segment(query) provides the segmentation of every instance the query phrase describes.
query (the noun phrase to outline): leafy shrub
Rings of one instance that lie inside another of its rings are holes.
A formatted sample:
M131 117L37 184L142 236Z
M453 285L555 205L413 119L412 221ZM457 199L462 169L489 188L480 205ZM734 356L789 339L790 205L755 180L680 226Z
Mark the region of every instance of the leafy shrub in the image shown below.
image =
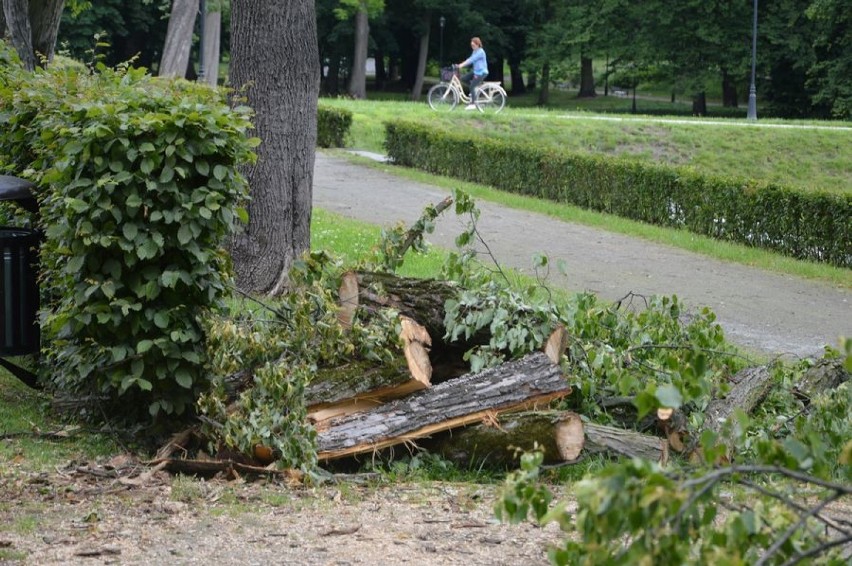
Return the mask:
M317 146L325 148L340 148L345 146L345 141L352 123L352 113L347 110L320 105L318 108L317 121Z
M163 81L132 69L109 70L102 66L94 73L72 67L29 73L10 73L0 85L0 166L36 182L46 240L41 251L42 265L44 372L61 389L105 396L115 402L112 408L128 419L140 418L145 412L179 414L191 407L199 391L206 389L204 335L198 319L205 309L219 307L228 279L228 260L220 244L235 228L236 208L248 193L236 166L252 160L248 108L230 108L216 90L184 81Z
M816 192L807 193L776 185L703 175L688 168L641 163L618 158L562 152L529 144L508 142L437 130L434 126L402 121L386 123L386 148L389 156L398 164L493 186L499 189L575 205L657 225L687 229L699 234L773 250L799 258L824 262L844 267L852 267L852 196Z

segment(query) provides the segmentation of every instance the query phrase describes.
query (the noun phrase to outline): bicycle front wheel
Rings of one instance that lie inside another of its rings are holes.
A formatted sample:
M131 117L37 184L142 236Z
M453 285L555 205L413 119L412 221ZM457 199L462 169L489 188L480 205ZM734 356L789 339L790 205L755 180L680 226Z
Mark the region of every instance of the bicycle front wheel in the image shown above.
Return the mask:
M449 111L454 109L458 103L458 93L446 83L441 83L432 87L428 92L427 98L430 106L433 110L440 110Z
M483 113L495 114L500 112L505 107L506 101L506 96L505 91L498 87L487 87L479 91L475 104L478 110Z

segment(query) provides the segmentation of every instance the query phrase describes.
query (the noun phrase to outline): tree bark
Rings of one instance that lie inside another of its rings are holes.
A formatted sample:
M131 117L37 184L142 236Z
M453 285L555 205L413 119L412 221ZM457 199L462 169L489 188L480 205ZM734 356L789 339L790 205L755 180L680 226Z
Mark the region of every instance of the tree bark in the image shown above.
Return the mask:
M722 69L722 85L723 107L738 107L738 101L736 85L732 80L727 70L728 69Z
M706 93L702 91L702 92L697 93L693 96L692 105L692 114L695 116L706 116L707 112Z
M330 58L329 63L325 89L328 94L333 95L339 94L340 90L340 55L335 55Z
M580 88L578 94L578 98L590 98L596 96L596 92L595 81L593 71L593 62L591 58L583 56L581 56L581 73Z
M571 390L560 369L543 353L534 353L524 358L475 374L468 374L366 412L332 420L328 429L319 432L317 437L318 459L328 460L370 452L476 422L501 412L524 410L536 406L544 406L553 400L569 394Z
M309 248L313 175L316 140L316 117L320 75L314 2L310 0L293 0L286 2L271 0L233 0L231 19L231 51L230 82L237 91L244 88L248 105L255 110L255 135L262 139L257 151L257 163L243 171L250 185L252 199L249 204L249 222L244 231L233 239L231 247L239 287L246 292L280 294L286 289L288 272L294 261Z
M802 377L800 381L794 386L794 393L799 397L803 399L805 403L809 404L813 397L822 393L836 388L850 379L850 374L846 370L841 359L833 359L827 360L823 359L816 362L814 366L808 369Z
M5 10L3 6L3 2L0 2L0 40L5 40L7 36L7 30L6 23Z
M366 99L366 62L368 49L369 33L369 20L366 8L362 6L355 15L355 40L352 69L350 77L349 87L348 91L350 96L356 99Z
M668 449L665 439L619 428L582 422L578 414L561 411L545 411L504 414L492 421L442 433L421 445L426 449L438 454L462 467L486 467L505 469L518 466L518 450L530 451L536 443L544 453L544 464L555 464L577 461L579 453L607 453L612 455L641 458L665 464L668 458Z
M378 92L384 90L387 79L387 72L385 66L383 51L379 48L377 48L374 54L375 58L375 88Z
M540 106L546 106L549 101L550 75L550 70L549 63L545 63L542 68L541 77L541 85L539 93L537 105Z
M199 5L196 0L173 0L163 52L158 71L158 75L164 77L185 77L189 61L195 23Z
M206 74L205 81L210 85L215 87L218 83L220 56L221 28L221 12L208 12L205 16L205 31L204 44L202 47L202 55Z
M41 65L42 59L48 63L53 59L55 45L65 0L2 0L5 23L13 45L18 53L26 70L32 70Z
M709 430L718 434L733 415L737 408L749 415L763 400L769 392L772 385L772 373L768 366L759 366L742 370L731 378L733 384L727 395L723 398L715 399L709 403L704 413L704 429ZM726 442L728 449L728 460L730 460L732 446Z
M419 101L422 95L428 52L430 33L431 12L427 11L422 17L421 22L421 33L418 52L417 63L411 94L411 101Z
M520 67L520 61L514 61L510 60L510 73L512 84L511 95L521 95L526 93L526 86L523 79L523 74Z

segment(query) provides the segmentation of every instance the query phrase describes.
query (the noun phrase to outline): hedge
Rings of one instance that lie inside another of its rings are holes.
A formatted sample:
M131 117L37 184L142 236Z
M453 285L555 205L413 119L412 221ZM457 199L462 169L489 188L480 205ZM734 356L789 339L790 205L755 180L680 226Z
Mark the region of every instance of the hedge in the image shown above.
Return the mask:
M341 148L345 146L345 141L352 123L353 117L350 111L327 106L318 105L317 124L317 146L325 148Z
M198 393L206 389L204 334L199 320L208 309L219 308L228 292L229 260L222 244L235 228L240 205L247 197L247 187L236 167L253 159L248 108L230 108L220 92L195 83L157 79L133 69L97 70L57 69L32 73L0 71L0 171L25 177L37 184L41 226L46 236L41 252L43 375L63 390L107 397L114 414L133 421L160 414L179 414L191 408Z
M510 142L437 129L431 125L397 120L386 123L386 152L395 163L494 187L503 190L571 204L657 225L687 229L695 233L772 250L798 258L823 262L852 268L852 195L811 192L756 181L705 175L688 168L645 163L628 159L566 152L525 143Z

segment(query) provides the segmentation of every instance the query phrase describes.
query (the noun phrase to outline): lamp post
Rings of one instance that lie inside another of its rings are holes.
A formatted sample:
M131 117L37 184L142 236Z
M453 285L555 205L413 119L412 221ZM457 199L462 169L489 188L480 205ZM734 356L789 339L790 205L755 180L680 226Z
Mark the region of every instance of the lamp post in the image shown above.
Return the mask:
M758 0L754 0L753 7L753 26L752 49L751 81L750 85L749 94L747 116L747 120L757 120L756 99L756 88L755 84L756 64L757 27L757 20Z
M205 36L206 5L205 0L200 0L199 11L200 9L199 38L199 63L198 82L205 82L206 77L204 44Z
M439 20L440 34L440 40L439 63L439 67L443 68L443 33L445 25L446 20L444 16L440 16Z

